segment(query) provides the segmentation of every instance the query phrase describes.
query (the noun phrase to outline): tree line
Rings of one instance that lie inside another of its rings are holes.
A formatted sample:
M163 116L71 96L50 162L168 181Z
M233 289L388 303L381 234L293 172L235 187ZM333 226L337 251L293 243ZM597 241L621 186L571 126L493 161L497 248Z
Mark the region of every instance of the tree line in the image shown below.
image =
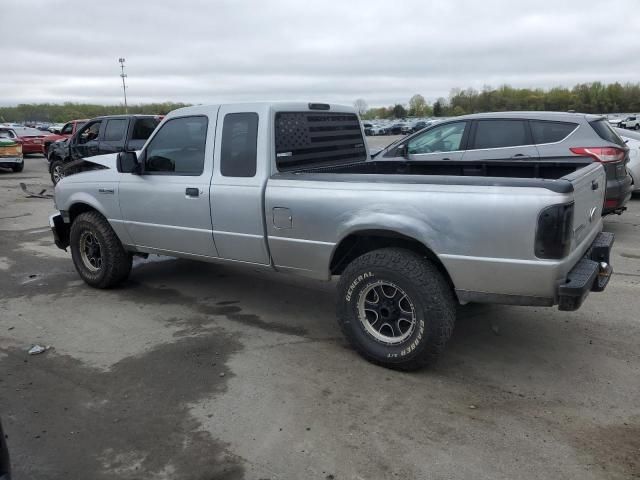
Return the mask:
M465 114L496 111L517 111L521 110L538 111L564 111L573 110L578 112L603 114L610 113L628 113L640 111L640 83L621 83L604 84L600 82L577 84L573 88L557 87L546 89L515 88L507 85L496 88L486 86L480 91L471 88L463 89L458 88L452 89L448 98L440 97L430 105L421 94L413 95L407 105L399 104L386 107L368 108L364 99L358 99L354 104L363 119L445 116L456 116Z
M456 88L452 89L448 98L440 97L431 104L420 94L413 95L406 104L397 104L386 107L369 108L365 100L359 98L353 103L363 119L445 116L452 116L491 111L531 110L536 111L562 111L573 110L586 113L597 113L640 112L640 83L621 83L604 84L600 82L577 84L573 88L558 87L547 89L516 88L506 85L496 88L486 86L480 91L470 88L464 89ZM62 104L43 103L37 104L21 104L11 107L0 107L0 122L20 122L27 121L60 123L79 118L91 118L103 115L124 114L125 110L124 105L103 105L66 102ZM164 102L133 105L128 106L128 113L165 115L171 111L189 105L182 103Z
M39 104L21 104L11 107L0 107L0 122L22 122L26 121L58 123L63 123L73 119L92 118L104 115L116 115L125 113L125 105L103 105L66 102L62 104L43 103ZM132 105L128 105L128 113L135 114L144 114L165 115L171 111L189 105L182 103L165 102L163 103L155 103Z

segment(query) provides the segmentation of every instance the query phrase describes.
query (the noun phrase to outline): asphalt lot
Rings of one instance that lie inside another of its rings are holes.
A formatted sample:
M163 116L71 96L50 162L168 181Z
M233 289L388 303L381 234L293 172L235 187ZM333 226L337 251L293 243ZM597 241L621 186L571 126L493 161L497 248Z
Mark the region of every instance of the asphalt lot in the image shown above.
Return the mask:
M0 413L9 441L16 479L425 479L624 479L640 477L640 197L633 198L625 215L606 219L606 230L617 233L613 263L616 273L605 293L593 294L578 312L564 313L555 309L491 306L462 306L453 338L441 362L432 369L409 374L389 371L365 362L345 343L336 325L334 285L236 266L207 264L156 257L136 264L129 283L117 290L99 291L85 286L74 271L70 255L54 247L47 225L52 200L25 197L18 185L22 180L34 191L51 187L43 158L29 156L23 173L0 173ZM31 357L25 352L35 343L52 346L46 353ZM391 136L371 141L392 141Z

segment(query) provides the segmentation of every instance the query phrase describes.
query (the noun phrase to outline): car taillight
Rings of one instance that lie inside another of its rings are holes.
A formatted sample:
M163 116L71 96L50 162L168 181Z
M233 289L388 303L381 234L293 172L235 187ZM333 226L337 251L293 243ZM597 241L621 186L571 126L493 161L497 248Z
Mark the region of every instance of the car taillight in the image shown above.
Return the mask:
M574 203L553 205L546 208L540 212L538 219L535 242L535 254L538 258L549 259L560 259L565 257L569 254L573 235L573 231Z
M621 161L625 158L626 150L614 147L574 147L570 148L571 152L578 155L588 156L599 162L605 163Z

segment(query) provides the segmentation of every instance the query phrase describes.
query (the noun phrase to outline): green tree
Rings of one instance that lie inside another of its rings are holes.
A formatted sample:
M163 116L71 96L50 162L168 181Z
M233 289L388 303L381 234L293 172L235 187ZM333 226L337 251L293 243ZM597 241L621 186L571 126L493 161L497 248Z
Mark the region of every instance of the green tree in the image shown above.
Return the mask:
M427 102L423 96L419 94L414 94L409 101L409 107L408 112L410 116L422 116L426 115L428 108Z
M393 108L393 117L397 119L399 118L403 118L407 116L407 112L405 108L400 104L395 104Z

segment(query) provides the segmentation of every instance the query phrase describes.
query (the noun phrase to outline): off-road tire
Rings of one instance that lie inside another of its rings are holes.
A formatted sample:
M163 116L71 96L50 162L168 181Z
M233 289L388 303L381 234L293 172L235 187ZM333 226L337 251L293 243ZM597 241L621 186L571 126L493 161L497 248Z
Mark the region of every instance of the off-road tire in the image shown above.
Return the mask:
M91 287L104 289L114 287L126 280L130 273L132 265L132 255L125 250L117 236L105 218L96 211L83 213L77 216L71 225L70 234L70 245L72 257L76 270L82 279ZM90 233L99 243L101 252L101 267L96 271L90 270L85 264L80 251L80 240L84 232Z
M14 165L11 168L13 172L18 173L23 171L24 169L24 160L22 163Z
M385 367L402 370L415 370L433 363L441 353L452 334L455 322L456 306L454 295L447 281L435 265L423 256L409 250L398 248L382 248L362 255L349 264L342 274L338 286L337 318L342 332L354 348L367 360ZM410 336L398 344L384 343L372 335L365 326L366 318L361 322L359 311L359 301L377 282L387 282L396 286L409 298L415 314L415 326Z

